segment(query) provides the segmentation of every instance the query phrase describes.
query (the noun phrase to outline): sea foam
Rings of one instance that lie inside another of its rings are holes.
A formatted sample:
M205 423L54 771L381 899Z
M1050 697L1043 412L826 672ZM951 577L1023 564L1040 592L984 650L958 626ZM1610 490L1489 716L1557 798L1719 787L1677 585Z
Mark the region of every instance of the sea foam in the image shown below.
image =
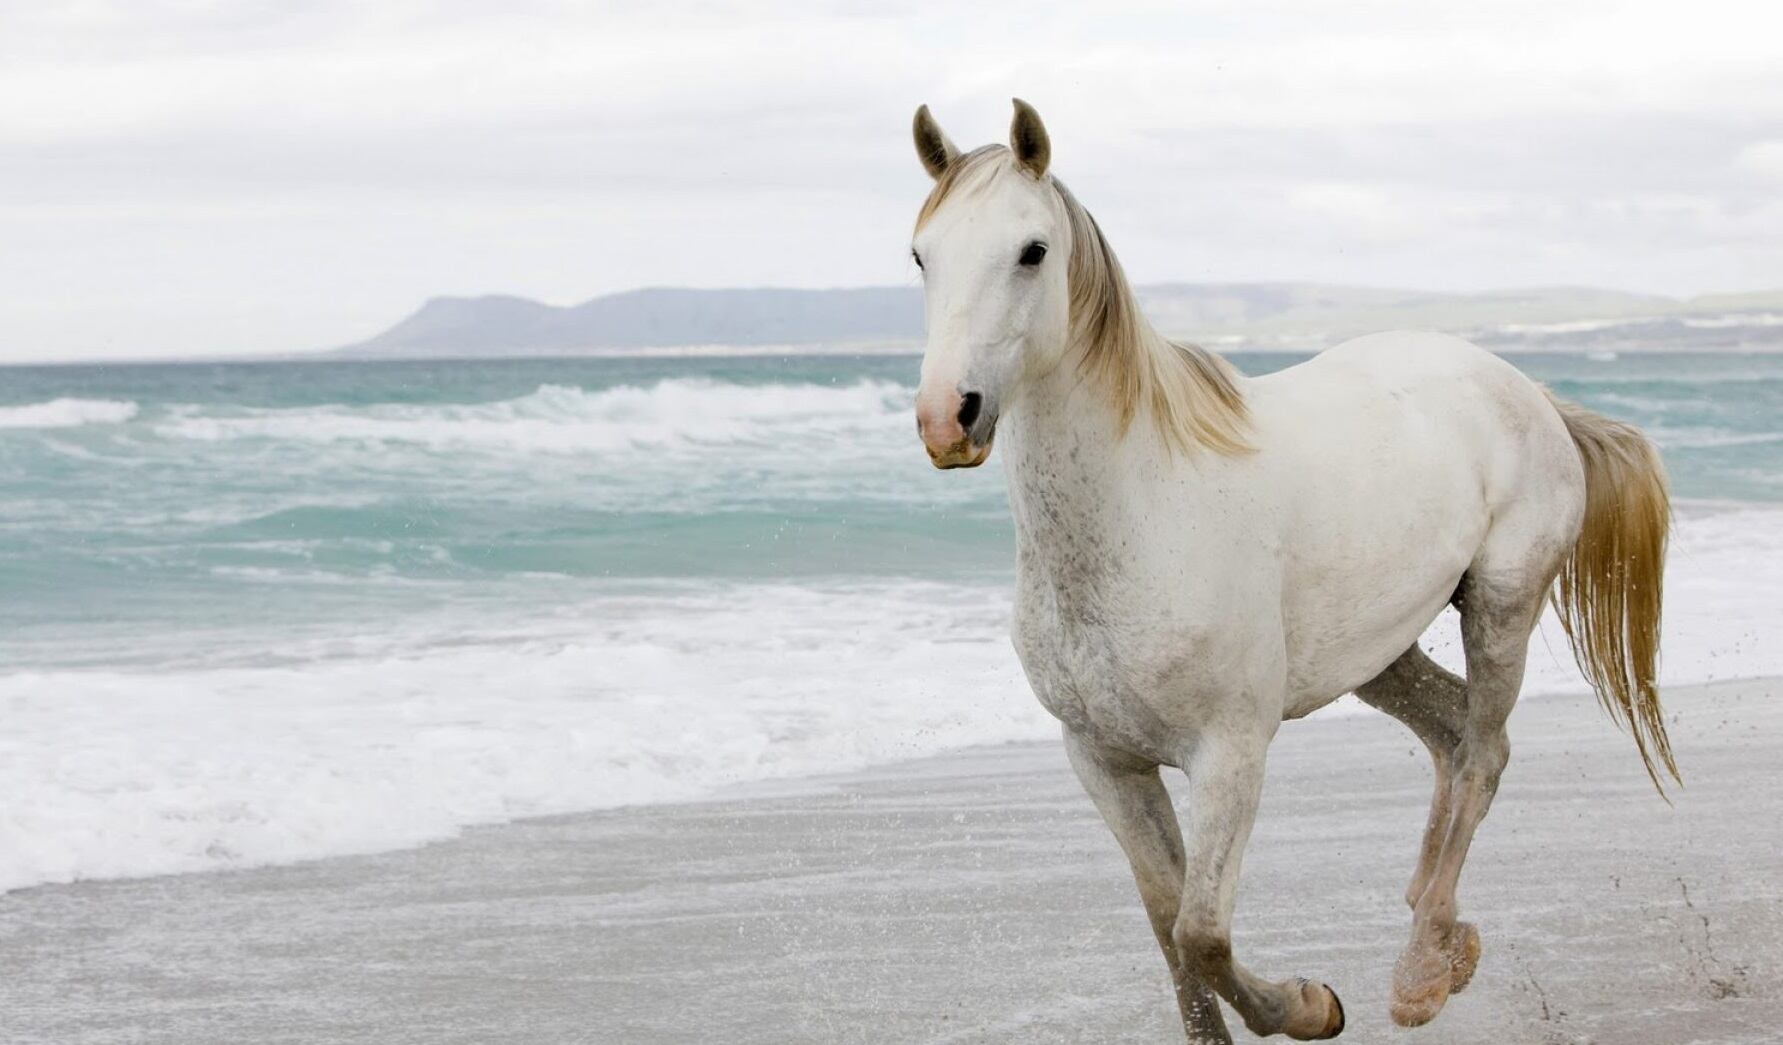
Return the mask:
M672 379L644 386L621 386L595 391L545 383L530 395L487 403L338 405L213 413L186 407L154 426L162 438L213 441L256 439L321 443L380 443L411 444L437 450L576 453L838 436L877 424L903 423L913 394L907 386L870 380L838 387L803 384L746 385L699 379Z
M448 836L462 826L538 814L697 797L733 783L866 765L978 742L1055 736L1053 725L1025 693L1004 634L1007 600L988 589L963 602L957 588L913 583L822 591L790 586L743 586L699 594L603 599L582 607L588 618L573 629L541 624L539 636L462 636L459 644L275 666L157 671L54 671L0 676L7 725L0 744L0 890L56 881L228 868L402 847Z
M92 424L119 424L130 420L139 412L136 402L100 399L58 398L48 401L9 407L0 407L0 429L44 429L69 428Z
M1051 738L1058 729L1032 698L1007 638L1010 614L1008 585L901 581L855 585L701 584L681 591L595 595L526 620L481 621L385 645L359 634L272 664L191 665L173 669L44 670L0 676L7 726L0 738L0 889L82 879L231 868L404 847L448 837L463 827L525 816L698 798L743 782L856 768L975 744ZM1783 647L1764 641L1783 617L1783 509L1685 507L1670 562L1663 676L1668 685L1783 674ZM1532 639L1526 694L1584 691L1564 638L1550 617ZM1424 639L1436 659L1459 669L1461 652L1451 614Z

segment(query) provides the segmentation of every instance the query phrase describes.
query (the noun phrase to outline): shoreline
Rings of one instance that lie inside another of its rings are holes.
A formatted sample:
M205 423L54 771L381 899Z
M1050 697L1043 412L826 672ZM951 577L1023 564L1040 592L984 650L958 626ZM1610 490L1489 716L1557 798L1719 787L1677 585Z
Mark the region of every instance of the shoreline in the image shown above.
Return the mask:
M37 881L30 884L0 887L0 911L9 897L42 889L153 881L157 879L279 871L321 862L370 858L413 852L461 841L467 834L568 818L610 815L647 816L655 810L763 800L798 800L817 796L860 779L896 774L900 770L937 760L991 758L1009 749L1062 749L1052 737L1057 724L1035 703L1036 720L1046 726L1046 736L982 740L883 757L872 757L859 764L813 769L795 769L784 774L741 779L717 785L710 790L613 804L596 804L563 809L525 812L503 818L476 818L443 826L431 825L425 837L394 838L320 854L167 870L154 870ZM1299 720L1284 720L1283 729L1356 717L1382 718L1382 713L1359 701L1353 694L1346 694ZM1783 692L1783 676L1759 675L1669 686L1665 692L1713 689L1724 686L1775 686ZM1591 701L1581 679L1575 688L1523 693L1518 703ZM1033 702L1024 687L1023 699Z
M560 815L474 828L419 848L253 869L37 886L0 895L0 1026L12 1041L681 1041L694 1032L723 1041L1171 1041L1172 1000L1123 861L1052 741L970 748L849 773L749 783L701 800ZM1336 715L1285 724L1271 754L1269 785L1241 887L1234 948L1264 976L1318 975L1340 991L1351 1019L1342 1041L1754 1042L1783 1024L1783 882L1773 866L1783 843L1783 798L1774 785L1774 743L1783 721L1783 681L1764 679L1668 689L1666 709L1687 781L1670 809L1653 794L1629 742L1587 696L1526 699L1512 716L1513 760L1461 884L1464 915L1480 923L1485 951L1477 981L1429 1027L1411 1033L1388 1028L1385 984L1410 919L1400 898L1428 797L1429 761L1407 731L1379 715Z
M708 360L865 357L921 359L924 343L919 340L741 345L728 344L645 346L610 349L421 355L393 354L344 354L338 348L290 353L99 357L0 360L0 368L28 369L316 364L413 364L635 360ZM1624 357L1639 356L1783 356L1783 344L1743 344L1697 348L1666 346L1626 345L1614 348L1529 345L1481 345L1496 354L1515 357L1532 356ZM1171 334L1174 339L1198 344L1221 355L1313 356L1361 333L1320 333L1269 335L1202 334ZM1442 327L1445 331L1475 342L1485 340L1479 329ZM1643 317L1632 322L1653 322L1676 317ZM1426 329L1418 326L1380 329ZM1274 340L1249 340L1253 335Z
M8 898L37 890L146 882L162 879L279 871L323 862L392 856L457 843L470 833L573 818L610 815L649 816L653 811L739 802L810 799L865 779L888 776L938 760L995 758L1001 751L1063 749L1049 734L1045 738L1015 737L977 741L885 757L831 768L797 769L784 774L741 779L718 785L709 791L624 802L518 814L504 818L467 820L420 839L374 843L369 846L311 855L189 868L79 877L0 888L0 910ZM1347 694L1300 719L1284 720L1282 729L1357 717L1382 718L1382 713L1359 701L1353 694ZM1666 686L1665 693L1749 686L1774 686L1783 694L1783 676L1758 675ZM1577 687L1525 693L1518 699L1520 708L1531 702L1592 702L1582 680ZM1050 729L1057 724L1035 705L1039 719Z

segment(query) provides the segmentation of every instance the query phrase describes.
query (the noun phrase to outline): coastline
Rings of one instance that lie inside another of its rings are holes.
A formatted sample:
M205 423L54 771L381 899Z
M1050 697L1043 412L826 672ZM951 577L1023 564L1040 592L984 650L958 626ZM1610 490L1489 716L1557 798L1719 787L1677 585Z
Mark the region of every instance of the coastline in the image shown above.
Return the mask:
M0 368L39 369L98 367L137 367L329 364L405 364L424 365L516 362L662 360L812 359L881 357L920 360L924 345L921 340L879 340L770 344L724 343L544 350L443 352L438 354L356 354L344 349L198 355L86 356L73 359L27 358L0 360ZM1783 345L1770 343L1694 346L1624 344L1611 349L1580 345L1492 343L1489 330L1462 328L1449 332L1480 343L1496 354L1514 357L1553 356L1599 357L1684 355L1689 356L1771 356L1783 354ZM1209 331L1170 334L1174 340L1192 342L1223 355L1310 356L1377 328L1358 328L1354 330L1289 332L1277 334L1238 334ZM1672 317L1655 316L1587 322L1610 324L1662 321ZM1423 328L1415 323L1377 329Z
M1056 742L969 749L856 773L752 785L711 800L568 815L483 827L419 849L259 869L38 887L0 895L0 1025L9 1041L682 1041L693 1035L733 1042L1172 1041L1172 1000L1123 861L1071 776ZM1630 744L1586 697L1527 698L1512 717L1513 761L1462 882L1461 904L1485 936L1480 976L1429 1028L1400 1032L1386 1021L1387 977L1410 920L1400 897L1428 797L1428 759L1402 727L1378 715L1331 716L1285 725L1272 751L1268 791L1243 878L1234 945L1246 962L1267 976L1318 975L1340 991L1351 1019L1342 1041L1739 1042L1761 1040L1783 1022L1783 883L1773 866L1783 843L1783 809L1768 741L1783 724L1783 681L1757 680L1668 689L1666 708L1687 780L1669 808L1652 793Z

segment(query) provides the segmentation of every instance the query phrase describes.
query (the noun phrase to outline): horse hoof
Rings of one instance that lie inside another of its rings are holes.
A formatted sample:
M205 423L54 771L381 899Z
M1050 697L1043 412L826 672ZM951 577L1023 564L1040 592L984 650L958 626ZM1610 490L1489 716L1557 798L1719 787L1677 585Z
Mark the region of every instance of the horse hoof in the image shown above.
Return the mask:
M1433 949L1406 952L1400 959L1394 973L1390 1014L1394 1023L1407 1028L1421 1026L1431 1021L1443 1008L1452 990L1452 968L1447 954Z
M1450 994L1459 993L1468 986L1476 970L1481 951L1480 934L1472 923L1458 922L1445 948L1451 967L1451 979Z
M1324 1032L1318 1036L1319 1040L1334 1038L1343 1032L1346 1024L1345 1013L1339 996L1327 986L1325 990L1329 998L1331 1012Z
M1304 1018L1290 1023L1283 1031L1288 1037L1298 1040L1324 1040L1336 1037L1345 1028L1345 1015L1341 1000L1330 987L1304 979L1301 983Z

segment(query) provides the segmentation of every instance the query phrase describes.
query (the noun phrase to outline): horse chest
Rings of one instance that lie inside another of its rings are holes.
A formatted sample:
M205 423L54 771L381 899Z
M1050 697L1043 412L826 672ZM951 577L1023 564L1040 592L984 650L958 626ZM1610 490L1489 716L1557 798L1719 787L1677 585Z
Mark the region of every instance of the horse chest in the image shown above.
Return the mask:
M1164 762L1174 762L1186 739L1198 732L1224 686L1208 671L1204 636L1179 628L1162 628L1148 624L1117 624L1098 619L1094 613L1072 612L1046 593L1031 591L1018 598L1013 639L1036 699L1067 728L1099 745Z

